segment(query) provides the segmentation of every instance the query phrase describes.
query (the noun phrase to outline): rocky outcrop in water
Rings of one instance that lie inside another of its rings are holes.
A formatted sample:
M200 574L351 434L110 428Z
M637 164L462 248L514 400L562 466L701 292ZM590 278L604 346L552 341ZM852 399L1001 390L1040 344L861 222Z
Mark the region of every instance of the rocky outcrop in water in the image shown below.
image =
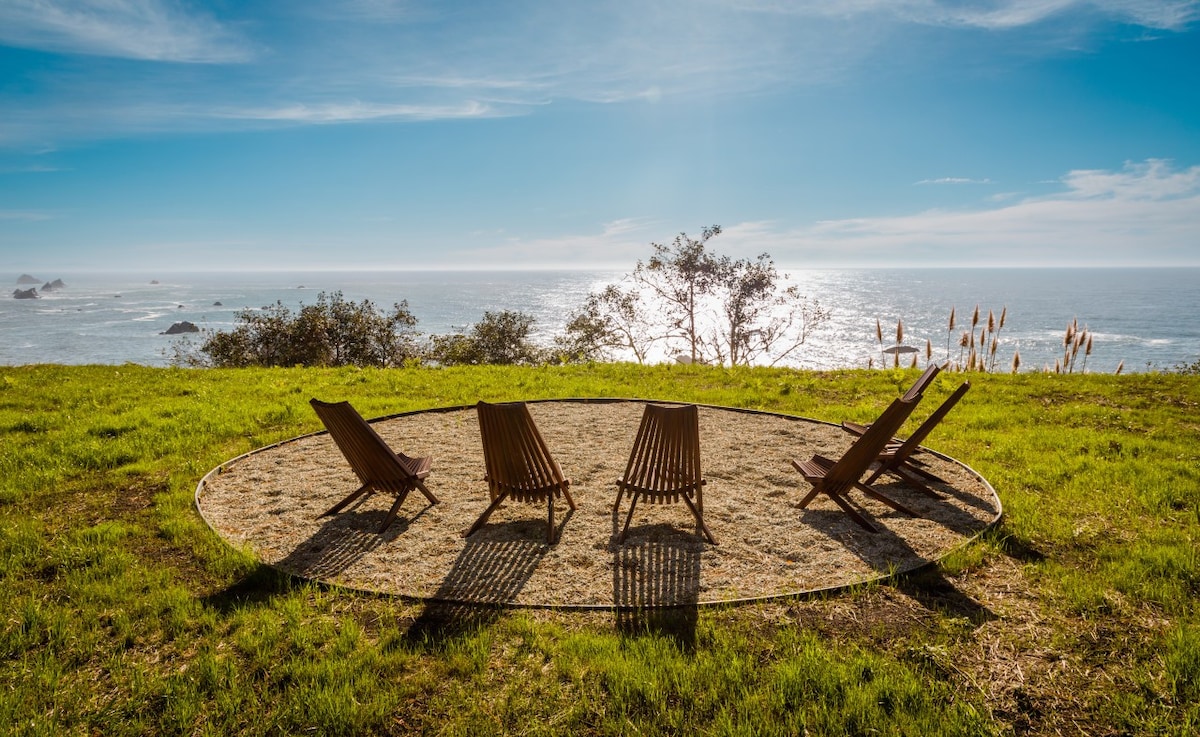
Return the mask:
M35 288L31 288L24 290L18 289L13 292L13 298L18 299L38 299L40 296Z
M52 282L46 282L42 287L42 293L61 289L66 287L66 284L60 279L56 279Z
M23 274L18 278L17 283L19 285L24 285L37 284L40 280L28 274Z
M165 331L159 334L168 335L175 335L189 333L195 333L200 332L200 329L193 323L189 321L182 321L175 323Z

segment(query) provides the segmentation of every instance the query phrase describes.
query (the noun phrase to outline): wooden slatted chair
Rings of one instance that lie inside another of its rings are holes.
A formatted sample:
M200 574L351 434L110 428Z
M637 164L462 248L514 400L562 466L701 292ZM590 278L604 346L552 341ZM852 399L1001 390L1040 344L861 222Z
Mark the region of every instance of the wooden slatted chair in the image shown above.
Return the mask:
M710 543L716 544L715 538L704 522L702 489L706 482L702 477L700 456L698 410L695 405L666 407L647 403L624 475L617 483L619 491L613 511L618 511L624 492L631 492L630 506L618 543L624 542L638 500L643 499L649 503L675 503L682 500L694 516L698 526Z
M570 482L553 459L525 403L492 404L480 401L477 410L491 503L465 535L469 536L482 527L493 512L506 499L530 503L546 503L548 517L547 544L554 543L554 502L556 497L564 496L571 510L576 510L576 505L569 491Z
M914 405L922 399L924 391L946 364L930 363L919 377L901 397L906 401L913 401ZM842 423L843 429L856 435L862 435L870 425L846 421Z
M929 487L923 480L945 483L945 481L923 467L913 456L920 448L925 439L954 407L970 388L970 382L964 382L906 439L892 438L885 446L876 459L877 466L873 473L864 483L869 485L885 473L891 473L925 493L936 498L941 498L940 494ZM847 431L861 436L868 426L844 422L842 427Z
M426 487L424 481L431 472L431 457L412 458L392 451L388 445L348 402L327 403L312 398L311 405L363 485L320 516L335 515L356 499L365 499L377 491L394 494L396 498L378 532L383 533L397 515L401 505L410 491L417 488L433 505L439 501Z
M924 390L932 383L945 364L940 364L936 362L931 362L910 388L906 392L902 397L907 400L919 399L923 394Z
M849 491L857 487L867 495L902 513L915 517L917 513L860 481L888 442L909 416L918 401L900 398L893 401L877 421L868 428L837 461L815 454L811 460L803 461L794 459L790 462L814 488L800 501L799 508L806 508L818 494L823 493L830 497L851 519L870 532L879 531L863 515L849 504L846 497Z

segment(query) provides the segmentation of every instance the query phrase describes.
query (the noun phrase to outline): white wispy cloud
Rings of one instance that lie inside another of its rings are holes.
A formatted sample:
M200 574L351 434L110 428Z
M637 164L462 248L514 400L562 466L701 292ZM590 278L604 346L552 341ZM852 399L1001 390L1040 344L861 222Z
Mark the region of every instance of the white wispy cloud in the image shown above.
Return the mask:
M47 213L34 211L24 211L0 210L0 221L6 220L9 221L41 221L50 220L51 216Z
M899 265L921 263L946 265L1116 265L1200 263L1194 244L1200 241L1200 165L1179 169L1163 159L1126 164L1121 170L1075 170L1061 177L1061 192L1028 198L1000 206L959 210L935 209L903 216L829 220L798 228L781 228L770 222L747 222L724 228L721 245L743 255L765 250L792 268L850 264Z
M625 218L605 223L603 227L603 236L608 237L623 236L630 233L643 233L647 232L651 224L649 221L643 218Z
M951 0L843 0L833 3L822 0L730 0L733 6L765 12L831 18L860 18L866 16L892 16L905 22L933 25L955 25L997 30L1009 29L1037 24L1073 12L1098 15L1123 22L1160 30L1179 30L1200 18L1200 4L1193 0L996 0L964 3Z
M650 251L648 244L654 239L663 236L647 223L638 219L625 219L604 224L598 232L537 237L510 236L477 246L455 254L455 264L470 263L475 268L527 268L531 266L558 268L586 268L627 269L639 259L647 258Z
M965 178L959 177L942 177L942 178L919 180L915 184L919 185L940 184L988 184L992 183L990 179L986 178L982 179Z
M0 144L51 142L62 137L97 137L150 130L191 130L225 123L325 124L369 120L421 120L507 114L564 99L601 103L650 102L689 96L723 97L778 87L837 83L910 25L1005 30L1054 20L1088 26L1097 19L1180 31L1200 16L1200 0L996 0L968 3L933 0L848 0L844 2L761 0L628 0L563 7L534 3L477 6L468 13L421 0L334 0L283 4L279 15L266 16L261 5L214 4L209 11L186 0L5 0L0 3L0 43L74 56L91 55L158 63L153 71L80 63L63 72L45 70L22 81L39 94L6 99L0 90L0 112L18 104L21 123L0 121ZM184 119L193 100L201 99L208 108ZM209 72L178 68L178 62L204 63Z
M144 60L201 63L245 62L253 56L251 48L237 32L209 16L195 12L188 6L175 0L5 0L0 6L0 41L8 45L71 54L106 56Z
M1165 159L1130 162L1119 170L1072 170L1058 180L1059 192L1004 203L988 198L990 205L969 209L933 209L901 216L848 218L796 226L770 221L748 221L724 225L712 248L735 258L753 258L766 251L783 270L853 266L1067 266L1200 265L1200 255L1194 245L1200 241L1200 166L1177 168ZM607 222L596 232L532 238L500 234L460 255L480 267L520 268L535 265L562 267L627 269L649 255L651 242L668 242L675 234L654 221L632 218Z
M494 107L475 101L468 101L453 105L388 104L353 101L345 103L309 104L294 104L273 108L248 107L244 108L234 108L212 112L213 116L248 120L322 124L390 120L443 120L469 118L494 117L502 114Z

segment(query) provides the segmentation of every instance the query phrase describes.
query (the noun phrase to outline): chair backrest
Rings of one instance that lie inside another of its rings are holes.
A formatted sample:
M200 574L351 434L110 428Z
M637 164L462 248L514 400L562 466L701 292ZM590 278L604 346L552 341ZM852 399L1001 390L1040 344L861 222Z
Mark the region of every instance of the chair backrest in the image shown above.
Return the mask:
M931 362L910 388L904 393L903 398L907 401L920 398L924 391L941 370L942 364L935 362Z
M548 493L559 497L566 482L561 470L553 459L524 402L493 404L479 401L477 407L487 478L493 500L503 490L507 490L510 498L528 502L544 501Z
M904 441L894 454L898 460L902 460L911 455L930 433L954 407L970 388L970 382L964 382Z
M902 397L895 399L876 421L872 423L862 435L857 438L851 446L824 476L823 483L829 490L838 493L846 491L860 479L911 413L918 402L918 399L907 400Z
M698 411L696 405L668 406L646 404L622 482L641 491L645 501L656 503L678 502L680 493L694 492L703 483L700 457Z
M364 484L372 484L384 490L398 488L405 481L412 478L412 474L403 466L387 444L348 402L326 403L313 398L310 403L354 472Z

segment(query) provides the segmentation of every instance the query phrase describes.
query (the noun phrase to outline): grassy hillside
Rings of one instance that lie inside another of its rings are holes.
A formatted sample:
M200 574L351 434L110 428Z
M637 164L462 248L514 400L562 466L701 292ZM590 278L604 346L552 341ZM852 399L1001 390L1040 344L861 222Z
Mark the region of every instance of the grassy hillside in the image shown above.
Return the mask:
M1004 523L979 543L923 574L822 599L661 613L591 614L490 610L444 611L409 602L327 589L275 574L227 547L201 523L191 504L197 480L218 463L256 447L320 428L307 399L351 399L366 417L476 401L585 396L644 397L758 408L831 420L869 420L917 375L915 371L811 372L605 365L557 368L172 370L137 367L0 367L0 681L0 731L13 734L798 734L1194 734L1200 730L1200 378L1174 375L971 375L972 389L929 444L968 463L991 481L1006 507ZM944 373L925 401L938 403L963 377Z

